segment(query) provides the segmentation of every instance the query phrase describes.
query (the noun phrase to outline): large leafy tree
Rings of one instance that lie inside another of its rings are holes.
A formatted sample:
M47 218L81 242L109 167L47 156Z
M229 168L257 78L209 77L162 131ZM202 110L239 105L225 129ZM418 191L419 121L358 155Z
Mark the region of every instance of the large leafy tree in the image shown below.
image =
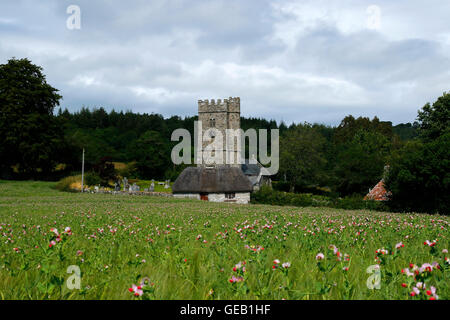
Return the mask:
M390 139L392 138L393 133L392 126L392 122L380 121L376 116L371 120L367 117L359 117L355 119L352 115L349 115L344 118L336 129L333 139L336 144L346 143L352 140L355 135L361 130L376 132Z
M285 177L289 183L291 192L293 193L296 185L305 186L316 184L320 180L320 176L323 172L323 168L326 163L324 156L324 151L325 139L321 134L318 129L308 124L303 124L291 128L281 137L280 146L280 174Z
M58 105L61 98L57 90L47 83L41 67L33 64L27 59L10 59L8 63L0 65L0 154L2 171L7 170L12 166L16 166L21 173L32 175L38 171L47 172L51 171L56 163L56 156L61 140L62 134L53 114L54 108Z
M117 176L117 174L113 163L111 158L109 157L103 157L93 168L95 173L97 174L100 179L100 184L103 186L110 186L110 182L116 180Z
M409 211L433 213L450 214L450 133L446 133L430 143L423 143L419 141L409 141L401 150L394 153L391 160L389 172L386 181L386 186L392 193L390 204L395 211Z
M348 143L342 144L337 148L337 155L335 171L336 185L337 191L344 195L355 194L363 194L367 193L368 189L378 182L383 174L383 169L386 163L390 148L390 141L385 136L378 132L360 129Z
M397 138L393 133L391 122L381 121L376 117L371 120L366 117L359 117L355 119L353 116L349 115L342 120L340 124L336 129L333 138L334 146L330 149L333 151L330 155L333 165L330 181L336 191L342 195L359 194L364 194L383 176L383 169L386 164L387 157L392 147L397 147L398 143Z
M450 93L444 93L433 105L427 104L418 113L420 140L408 142L400 151L393 153L390 163L390 168L386 183L388 189L392 192L391 205L395 210L406 211L415 211L446 214L450 214Z
M445 93L440 97L431 106L429 102L419 111L417 119L419 122L419 134L423 139L428 141L437 138L446 133L450 132L450 93L443 92Z
M139 139L132 143L128 148L129 152L136 161L136 167L140 178L145 179L156 179L165 178L164 175L167 169L171 166L170 151L167 141L159 132L150 130L140 136Z

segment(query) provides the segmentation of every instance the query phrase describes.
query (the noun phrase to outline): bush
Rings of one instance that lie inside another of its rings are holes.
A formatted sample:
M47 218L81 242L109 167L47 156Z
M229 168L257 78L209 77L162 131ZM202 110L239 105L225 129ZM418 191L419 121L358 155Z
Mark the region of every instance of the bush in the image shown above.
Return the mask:
M88 186L93 186L100 185L102 182L102 180L99 175L93 172L91 172L84 175L84 184Z
M134 179L138 177L137 167L136 166L136 162L134 161L129 163L128 163L123 167L119 169L117 169L119 176Z
M314 195L324 195L331 196L332 192L329 188L325 187L321 187L314 185L307 186L297 183L294 188L296 194L297 193L310 193ZM274 190L288 192L290 191L290 185L288 182L282 181L272 181L272 187Z
M353 210L357 210L364 209L380 211L389 211L389 209L385 202L372 200L364 200L361 196L357 195L347 196L348 197L334 199L334 200L331 206L334 208Z
M100 159L100 160L93 168L95 173L100 180L100 182L96 183L95 184L99 184L105 187L109 187L109 183L111 180L114 181L117 179L117 174L114 165L111 158L109 157L104 157ZM91 184L89 185L95 185Z
M76 175L78 176L69 176L60 180L55 186L56 189L61 191L72 192L77 189L81 190L81 175Z
M387 211L388 209L387 205L383 202L370 200L365 200L360 196L355 195L343 198L335 198L317 195L307 194L301 194L285 192L274 190L269 187L263 187L258 191L253 193L251 197L251 202L255 204L265 204L285 206L287 205L301 207L326 207L357 210L364 209L382 211Z

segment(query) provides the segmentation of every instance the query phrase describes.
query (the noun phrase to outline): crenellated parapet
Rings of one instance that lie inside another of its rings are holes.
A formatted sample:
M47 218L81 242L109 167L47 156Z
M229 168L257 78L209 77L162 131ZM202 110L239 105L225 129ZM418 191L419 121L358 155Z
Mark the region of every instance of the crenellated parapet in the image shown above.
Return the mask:
M230 97L227 101L226 99L228 106L228 112L239 112L240 114L240 99L239 97L235 97L235 98Z
M240 97L230 98L222 100L223 99L214 100L216 99L207 100L209 99L202 100L198 100L198 112L201 113L209 112L207 113L216 112L240 112Z

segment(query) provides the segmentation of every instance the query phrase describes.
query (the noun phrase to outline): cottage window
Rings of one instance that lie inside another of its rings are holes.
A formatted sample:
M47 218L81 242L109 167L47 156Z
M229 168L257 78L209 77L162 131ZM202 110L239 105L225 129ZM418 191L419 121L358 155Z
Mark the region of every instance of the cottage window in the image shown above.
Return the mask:
M225 196L226 199L228 200L235 199L235 193L226 193Z

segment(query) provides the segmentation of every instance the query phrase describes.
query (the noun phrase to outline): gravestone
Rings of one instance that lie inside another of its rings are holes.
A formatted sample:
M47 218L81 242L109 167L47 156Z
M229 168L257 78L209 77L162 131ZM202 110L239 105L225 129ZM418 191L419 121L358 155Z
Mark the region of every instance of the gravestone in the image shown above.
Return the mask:
M131 191L134 192L140 191L140 187L135 183L133 183L133 185L131 187Z
M123 189L124 187L123 191L128 191L129 189L128 179L125 177L123 179Z
M120 185L120 181L116 181L115 184L115 188L113 189L117 192L118 191L120 191L121 186Z
M150 186L150 192L154 192L155 185L154 180L153 178Z
M99 188L100 187L96 186L95 185L94 190L97 194L99 190Z
M170 187L170 178L169 180L165 180L165 183L164 188L167 189Z

